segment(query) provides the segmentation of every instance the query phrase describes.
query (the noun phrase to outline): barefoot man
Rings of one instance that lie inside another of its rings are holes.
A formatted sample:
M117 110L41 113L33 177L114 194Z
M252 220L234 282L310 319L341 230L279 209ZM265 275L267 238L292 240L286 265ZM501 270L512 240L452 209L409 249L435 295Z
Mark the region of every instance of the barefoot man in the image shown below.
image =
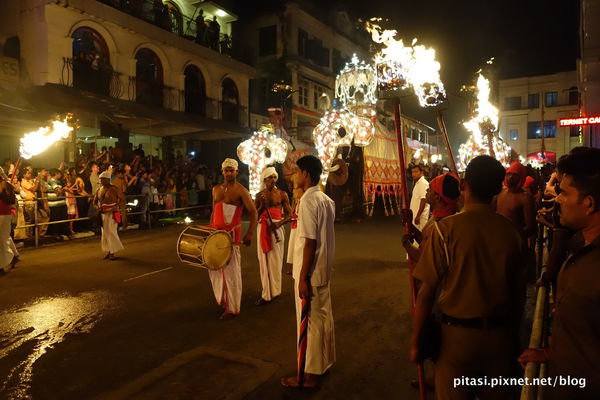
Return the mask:
M121 221L122 216L120 211L124 208L125 202L125 197L121 190L111 184L111 173L105 170L100 176L101 188L95 193L94 203L99 209L101 214L102 224L101 232L102 232L101 246L103 251L108 252L104 259L115 260L114 254L119 251L124 249L118 235L118 225Z
M310 309L308 313L308 328L306 344L304 376L302 387L317 387L322 375L335 363L334 323L331 304L330 283L335 255L335 235L334 231L335 203L319 189L318 185L322 171L322 163L315 156L304 156L297 161L297 184L305 190L300 203L298 218L298 229L293 258L293 275L295 282L295 298L298 336L300 338L302 314L302 298L310 300ZM286 387L297 387L301 386L297 376L282 379L281 384Z
M238 173L238 161L228 158L222 162L222 173L224 177L224 183L213 187L213 212L211 218L211 227L231 232L234 244L230 261L225 267L218 271L209 270L209 275L217 303L225 308L220 319L232 318L240 313L242 288L240 242L247 246L251 245L251 239L257 224L257 212L249 193L243 186L236 181ZM242 240L241 219L243 207L250 213L250 225Z
M266 167L261 174L262 182L261 191L257 194L255 202L259 217L257 249L262 287L262 296L255 304L260 305L266 304L278 297L281 293L282 272L284 251L284 240L285 232L283 226L289 219L291 212L290 202L287 193L279 189L275 185L278 175L274 167ZM282 212L288 217L283 219Z

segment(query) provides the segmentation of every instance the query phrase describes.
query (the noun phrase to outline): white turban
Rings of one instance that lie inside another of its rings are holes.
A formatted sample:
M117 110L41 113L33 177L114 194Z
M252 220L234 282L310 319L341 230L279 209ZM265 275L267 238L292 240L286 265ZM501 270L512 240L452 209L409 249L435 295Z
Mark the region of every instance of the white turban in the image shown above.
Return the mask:
M100 179L104 178L109 179L113 178L112 177L112 175L109 171L106 171L102 172L99 176Z
M276 177L276 181L278 178L278 174L275 168L273 167L267 167L262 171L261 176L261 190L262 190L266 189L265 180L267 178L273 175L277 176Z
M238 162L234 159L230 158L226 158L222 163L222 169L229 167L233 168L234 170L238 170Z

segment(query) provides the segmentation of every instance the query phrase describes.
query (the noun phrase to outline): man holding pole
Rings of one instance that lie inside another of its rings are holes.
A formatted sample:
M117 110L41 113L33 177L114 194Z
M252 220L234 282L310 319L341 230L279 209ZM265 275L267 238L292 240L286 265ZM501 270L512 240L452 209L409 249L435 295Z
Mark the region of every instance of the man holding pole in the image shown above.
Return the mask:
M285 231L282 224L289 220L282 217L282 210L286 216L291 216L291 208L287 193L279 189L275 185L278 175L274 167L266 167L261 174L262 182L262 190L257 194L255 203L259 217L257 249L262 287L262 295L255 305L264 305L276 298L281 294L282 271L285 240L284 242Z
M295 298L298 334L298 375L281 379L284 387L317 387L322 375L335 363L334 323L331 304L330 283L335 255L335 235L334 231L335 203L319 189L318 185L322 171L322 165L318 158L311 156L304 156L296 162L299 169L296 176L298 186L305 190L300 202L298 217L298 229L293 258L293 275L295 282Z
M411 168L412 177L414 184L410 204L410 208L414 216L413 224L419 231L423 230L429 218L429 205L426 201L426 195L429 184L424 176L422 165L416 165Z

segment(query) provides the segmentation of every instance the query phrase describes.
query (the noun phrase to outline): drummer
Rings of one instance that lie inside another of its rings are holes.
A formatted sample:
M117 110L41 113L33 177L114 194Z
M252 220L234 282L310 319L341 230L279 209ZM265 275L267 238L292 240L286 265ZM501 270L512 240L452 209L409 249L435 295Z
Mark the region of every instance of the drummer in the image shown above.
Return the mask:
M213 187L213 211L211 217L211 226L215 228L225 230L232 233L234 244L230 261L225 267L219 270L209 270L209 275L217 303L225 308L220 319L227 319L235 317L240 313L242 288L240 242L247 246L251 245L251 239L257 224L257 211L246 188L236 181L238 173L238 161L227 157L222 164L222 173L224 177L224 183ZM250 213L250 225L242 239L241 220L243 207Z
M257 194L255 202L259 217L257 250L262 288L261 298L254 304L258 306L266 304L278 297L281 293L282 270L285 244L284 240L285 232L283 224L288 222L292 213L289 198L286 192L277 188L275 184L278 179L278 174L274 167L266 167L261 174L261 191ZM282 210L286 217L282 217Z

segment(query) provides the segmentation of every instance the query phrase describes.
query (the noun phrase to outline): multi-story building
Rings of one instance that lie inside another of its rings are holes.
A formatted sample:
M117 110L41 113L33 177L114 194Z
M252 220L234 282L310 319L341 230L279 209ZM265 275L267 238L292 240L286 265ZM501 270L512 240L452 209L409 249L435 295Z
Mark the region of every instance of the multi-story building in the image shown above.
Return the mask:
M366 32L358 29L345 11L337 10L327 13L322 10L312 10L309 5L292 2L284 2L280 10L269 8L261 11L259 4L255 13L249 14L247 19L241 19L236 26L234 42L241 40L250 51L257 70L257 78L251 82L251 96L250 103L252 128L260 125L266 121L268 107L280 107L285 104L286 112L286 122L290 135L304 141L310 141L312 131L321 118L329 103L323 99L323 93L331 101L334 97L336 75L350 59L354 53L364 60L368 50L369 38ZM274 92L272 87L278 83L288 87Z
M4 137L3 156L13 156L17 138L31 127L55 113L73 112L81 125L72 144L79 143L79 151L89 145L118 145L125 151L129 143L143 143L147 153L162 156L169 155L176 150L185 151L195 150L208 158L221 156L216 149L228 150L223 141L235 146L248 127L248 83L256 72L232 46L231 23L238 17L213 1L201 2L190 0L22 0L5 0L0 6L0 33L3 38L5 60L17 70L17 76L11 76L13 85L1 93L14 93L14 99L26 98L27 106L8 104L0 107L0 135ZM70 147L69 160L74 161L74 147Z
M578 61L577 68L577 76L581 94L581 116L591 117L594 116L600 116L600 25L596 24L598 15L600 15L600 0L581 0L580 27L580 45L581 57ZM581 127L585 145L600 148L600 123Z
M582 143L581 133L578 127L559 127L559 119L579 116L579 94L577 82L577 75L575 71L568 71L548 75L501 80L499 82L500 136L520 155L529 159L535 158L541 161L539 153L545 150L546 159L553 160Z

